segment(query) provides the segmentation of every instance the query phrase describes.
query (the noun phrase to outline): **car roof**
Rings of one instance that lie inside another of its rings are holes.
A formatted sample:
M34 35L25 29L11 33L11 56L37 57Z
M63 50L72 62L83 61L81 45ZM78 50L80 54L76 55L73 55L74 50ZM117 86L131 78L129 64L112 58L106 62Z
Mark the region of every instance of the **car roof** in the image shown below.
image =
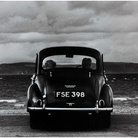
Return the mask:
M83 55L93 57L97 59L97 60L99 59L101 55L99 51L98 50L86 47L69 46L60 46L58 47L52 47L46 48L41 50L38 54L41 60L42 60L46 57L56 55L65 55L69 57L72 57L74 55Z

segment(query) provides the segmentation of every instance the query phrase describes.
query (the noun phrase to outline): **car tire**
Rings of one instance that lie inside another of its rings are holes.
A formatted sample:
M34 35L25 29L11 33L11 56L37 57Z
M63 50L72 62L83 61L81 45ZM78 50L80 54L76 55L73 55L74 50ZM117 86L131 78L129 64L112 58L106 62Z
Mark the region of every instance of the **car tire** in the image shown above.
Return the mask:
M101 113L99 116L99 120L100 120L101 127L105 128L109 128L111 123L111 113L109 112L103 112L105 113Z
M94 124L95 128L109 128L111 123L111 113L109 112L100 112L102 113L95 114L94 119Z
M33 111L29 112L30 114L30 126L32 129L36 129L40 128L41 124L41 118L39 113L38 112L34 112Z
M101 114L102 122L102 126L105 128L109 128L111 123L111 113L109 112L105 112L107 113L103 113Z

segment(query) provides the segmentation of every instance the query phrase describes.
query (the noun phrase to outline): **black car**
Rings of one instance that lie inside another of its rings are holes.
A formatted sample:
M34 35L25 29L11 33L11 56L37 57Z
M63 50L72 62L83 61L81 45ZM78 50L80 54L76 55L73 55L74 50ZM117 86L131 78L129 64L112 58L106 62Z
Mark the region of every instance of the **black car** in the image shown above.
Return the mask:
M103 56L98 50L90 48L85 47L69 46L61 46L59 47L52 47L41 50L36 56L36 61L35 72L33 75L31 84L28 89L27 96L27 110L30 115L30 124L31 128L36 128L42 117L48 118L48 115L56 115L61 113L65 115L69 113L70 114L84 114L91 115L95 117L95 122L100 125L104 125L104 127L110 127L110 121L111 113L113 110L113 93L111 87L107 84L107 80L104 69L103 62Z

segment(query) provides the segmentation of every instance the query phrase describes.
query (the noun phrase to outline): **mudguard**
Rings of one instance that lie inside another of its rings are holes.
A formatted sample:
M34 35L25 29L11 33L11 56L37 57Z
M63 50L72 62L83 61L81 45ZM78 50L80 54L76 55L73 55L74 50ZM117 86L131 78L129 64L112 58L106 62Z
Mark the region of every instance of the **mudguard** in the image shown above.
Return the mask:
M104 100L105 104L104 107L113 107L113 93L111 88L110 85L106 84L104 84L101 90L99 101L100 99Z
M38 87L37 84L34 83L33 85L32 83L28 89L27 98L28 99L27 102L27 106L35 106L35 102L39 99L42 99L42 96Z

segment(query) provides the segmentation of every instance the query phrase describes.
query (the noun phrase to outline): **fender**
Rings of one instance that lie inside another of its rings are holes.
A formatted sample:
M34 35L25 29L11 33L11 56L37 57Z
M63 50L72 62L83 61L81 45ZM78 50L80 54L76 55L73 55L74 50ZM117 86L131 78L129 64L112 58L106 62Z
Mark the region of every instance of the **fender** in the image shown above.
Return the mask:
M100 96L101 90L102 92L102 88L105 84L105 83L104 79L105 81L104 77L97 74L95 77L95 84L94 82L95 86L95 91L96 99L98 100Z
M42 96L40 91L36 83L33 84L32 83L28 89L27 96L27 104L28 106L33 105L36 100L37 102L37 99L42 99Z
M111 85L105 84L104 84L101 90L99 101L100 99L104 100L105 104L104 106L107 107L113 107L113 92L110 86Z

